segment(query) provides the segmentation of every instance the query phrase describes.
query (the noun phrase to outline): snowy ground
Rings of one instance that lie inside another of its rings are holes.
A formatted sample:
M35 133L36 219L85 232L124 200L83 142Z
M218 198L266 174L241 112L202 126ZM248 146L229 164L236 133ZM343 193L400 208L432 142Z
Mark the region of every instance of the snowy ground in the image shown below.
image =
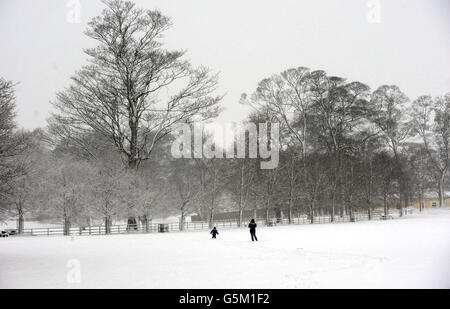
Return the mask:
M247 229L222 230L217 240L210 240L207 231L181 233L67 237L13 237L0 239L0 288L450 288L450 210L436 210L419 215L413 215L398 220L316 225L288 226L258 229L259 242L251 243Z

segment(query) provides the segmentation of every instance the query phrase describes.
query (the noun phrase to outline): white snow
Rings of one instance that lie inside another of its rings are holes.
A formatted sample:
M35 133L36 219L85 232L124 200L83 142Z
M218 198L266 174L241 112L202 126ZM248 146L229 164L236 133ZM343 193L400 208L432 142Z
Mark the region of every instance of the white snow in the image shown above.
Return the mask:
M265 228L258 228L257 233L260 241L252 243L247 229L235 229L221 230L217 240L211 240L207 231L160 234L136 234L126 235L65 237L61 236L39 237L12 237L0 239L0 288L257 288L450 288L450 210L439 209L394 220L335 224L288 226ZM78 261L80 283L66 278L76 278Z

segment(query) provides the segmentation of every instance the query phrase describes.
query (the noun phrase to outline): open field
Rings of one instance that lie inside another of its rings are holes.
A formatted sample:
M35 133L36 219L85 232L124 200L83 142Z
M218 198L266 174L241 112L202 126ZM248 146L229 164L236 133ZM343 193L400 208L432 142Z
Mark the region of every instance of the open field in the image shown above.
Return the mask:
M211 240L207 232L203 231L160 234L134 234L130 235L63 237L12 237L0 240L0 288L450 288L450 209L437 209L395 220L334 224L267 227L258 229L259 242L251 242L247 229L235 229L221 230L217 240Z

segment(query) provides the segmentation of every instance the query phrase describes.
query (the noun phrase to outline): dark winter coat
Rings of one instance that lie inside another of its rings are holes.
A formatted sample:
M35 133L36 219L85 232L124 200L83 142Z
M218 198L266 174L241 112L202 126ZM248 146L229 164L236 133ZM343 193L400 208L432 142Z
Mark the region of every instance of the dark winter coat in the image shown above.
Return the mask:
M211 230L210 234L213 234L214 236L219 234L218 230L216 229L212 229L214 230Z
M255 232L256 230L257 224L254 222L250 222L252 223L249 223L248 227L249 227L251 232Z

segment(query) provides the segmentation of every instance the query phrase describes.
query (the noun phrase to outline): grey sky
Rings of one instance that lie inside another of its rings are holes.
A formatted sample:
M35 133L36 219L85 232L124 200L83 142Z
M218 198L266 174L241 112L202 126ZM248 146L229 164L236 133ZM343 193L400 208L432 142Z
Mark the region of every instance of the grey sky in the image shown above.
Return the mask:
M203 64L220 73L220 92L227 94L223 101L226 111L220 116L219 121L240 121L250 109L237 103L242 92L251 93L261 79L291 67L304 66L314 69L322 69L332 74L367 83L374 89L383 84L397 84L412 100L421 94L441 95L450 91L450 0L380 0L380 23L368 23L367 18L369 10L367 0L307 0L303 1L285 0L164 0L136 1L137 5L146 8L157 8L173 19L174 27L165 35L168 48L187 49L187 55L195 65ZM2 41L0 51L0 77L20 82L17 88L17 101L19 109L19 124L27 129L45 125L51 108L49 101L54 99L56 92L69 84L69 77L86 61L82 49L93 44L83 33L89 20L102 11L103 3L95 0L81 0L81 23L70 23L65 19L69 11L66 0L0 0L0 37Z

